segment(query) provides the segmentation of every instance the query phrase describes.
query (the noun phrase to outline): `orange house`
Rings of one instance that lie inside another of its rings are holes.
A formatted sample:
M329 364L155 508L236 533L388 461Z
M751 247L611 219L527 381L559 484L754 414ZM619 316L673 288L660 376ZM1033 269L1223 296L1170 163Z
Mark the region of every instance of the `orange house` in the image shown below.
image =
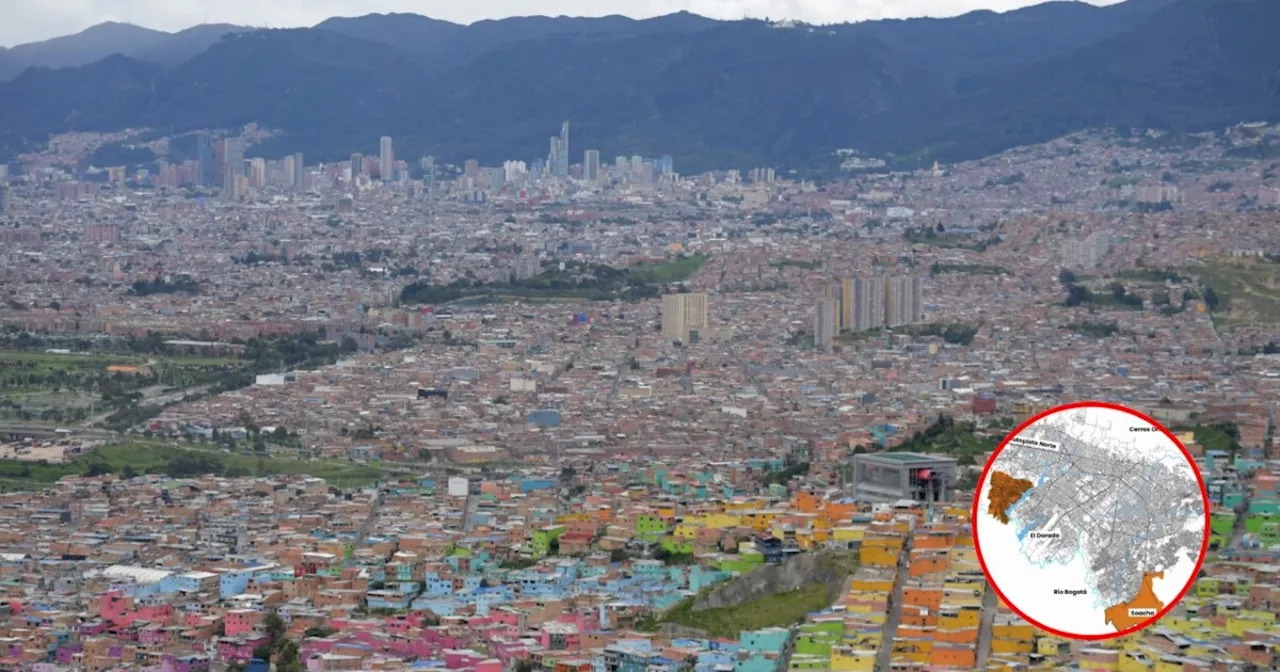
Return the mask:
M929 663L933 665L965 669L973 669L976 665L976 652L974 648L951 645L940 645L936 644L930 652Z

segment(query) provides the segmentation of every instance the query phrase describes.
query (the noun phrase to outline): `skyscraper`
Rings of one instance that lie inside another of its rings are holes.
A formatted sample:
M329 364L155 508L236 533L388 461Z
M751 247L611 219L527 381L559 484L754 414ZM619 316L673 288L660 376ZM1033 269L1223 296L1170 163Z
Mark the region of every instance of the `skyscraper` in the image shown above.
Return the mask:
M839 326L841 330L848 330L852 329L853 323L853 311L854 301L853 297L854 285L852 278L848 277L843 277L841 281L840 302L840 315Z
M303 153L299 152L293 155L295 171L293 177L293 188L297 190L302 190L306 188L306 182L305 177L306 173Z
M7 212L11 206L12 197L12 193L8 185L0 182L0 215L1 215Z
M599 178L600 156L599 150L590 149L585 151L584 155L583 170L583 177L588 182L597 182Z
M214 186L215 180L215 168L213 142L209 132L202 132L197 135L197 161L200 173L199 174L198 184L205 187Z
M662 332L665 339L689 343L698 338L698 333L707 328L707 295L703 293L664 294L662 301Z
M392 144L392 138L388 136L382 136L380 143L379 176L382 181L392 181L394 178L393 174L394 160Z
M836 298L829 296L824 296L817 301L814 322L814 347L823 350L829 350L838 332L839 314L839 302Z
M923 321L922 287L923 279L918 276L897 276L886 279L885 310L885 324L889 327L898 327Z
M560 132L558 150L558 161L555 174L559 177L567 177L569 174L569 158L570 154L569 137L569 121L564 121Z
M885 315L886 284L884 277L859 277L852 282L851 331L862 331L884 327Z
M364 159L363 154L359 153L353 153L350 159L351 167L350 165L351 178L353 182L363 173Z
M224 163L223 170L224 176L229 173L235 176L241 176L245 174L244 140L240 137L229 137L224 139L223 143L224 147ZM226 182L224 177L224 187Z

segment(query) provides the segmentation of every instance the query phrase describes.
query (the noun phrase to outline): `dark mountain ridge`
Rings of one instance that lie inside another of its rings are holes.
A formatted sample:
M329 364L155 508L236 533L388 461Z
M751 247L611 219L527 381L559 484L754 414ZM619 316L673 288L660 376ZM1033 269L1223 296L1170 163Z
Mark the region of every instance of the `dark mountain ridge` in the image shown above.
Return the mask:
M486 162L542 156L562 120L571 120L574 154L590 146L605 154L673 154L683 172L713 167L830 167L834 149L850 147L895 156L909 164L972 158L1093 126L1119 123L1192 130L1280 116L1280 44L1269 32L1280 23L1280 3L1270 0L1131 0L1107 7L1057 2L1000 14L979 11L961 17L786 28L755 20L720 22L684 13L640 21L621 17L582 19L534 17L462 25L411 15L376 15L327 21L312 29L268 30L226 36L185 62L167 69L120 56L79 68L30 70L0 88L0 99L30 100L30 105L0 107L0 124L9 153L64 130L111 130L148 125L177 132L209 127L229 128L253 121L284 132L252 150L268 157L301 150L314 160L339 160L356 151L376 151L378 135L394 135L398 156L436 155L453 162L473 158Z
M109 22L96 25L76 34L0 49L0 82L11 80L29 67L62 68L86 65L116 54L121 54L140 60L166 66L175 66L203 51L227 34L241 32L252 29L226 24L205 24L174 33L165 32L125 23Z

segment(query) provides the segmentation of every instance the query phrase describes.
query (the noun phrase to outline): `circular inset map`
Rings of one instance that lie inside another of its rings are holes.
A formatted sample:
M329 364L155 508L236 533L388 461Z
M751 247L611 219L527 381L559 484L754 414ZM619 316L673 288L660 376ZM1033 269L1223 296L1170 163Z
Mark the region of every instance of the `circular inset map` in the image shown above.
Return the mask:
M1060 636L1078 639L1102 639L1128 634L1154 623L1180 600L1198 574L1208 546L1208 498L1202 478L1186 450L1169 431L1139 412L1109 404L1090 402L1062 406L1036 416L1011 433L992 455L980 480L972 514L975 545L984 573L1001 598L1029 623Z

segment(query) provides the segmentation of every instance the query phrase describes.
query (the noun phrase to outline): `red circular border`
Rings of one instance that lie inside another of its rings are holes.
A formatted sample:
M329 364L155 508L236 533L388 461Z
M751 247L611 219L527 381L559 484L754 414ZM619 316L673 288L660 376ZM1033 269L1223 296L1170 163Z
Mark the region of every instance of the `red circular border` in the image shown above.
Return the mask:
M1058 406L1035 415L1018 426L1003 439L989 458L978 481L971 510L971 527L975 550L980 564L988 583L996 592L999 598L1019 616L1030 624L1049 633L1068 639L1090 641L1113 639L1135 633L1148 627L1166 615L1183 599L1199 575L1205 561L1210 538L1211 510L1206 486L1194 459L1184 445L1166 428L1156 420L1136 410L1113 403L1097 401L1081 401ZM1199 557L1187 583L1178 595L1154 616L1138 624L1115 633L1096 635L1084 635L1069 633L1051 628L1027 616L1001 591L991 574L983 557L978 537L978 510L982 491L994 463L1011 439L1042 418L1073 408L1105 408L1120 411L1141 419L1157 428L1182 451L1195 476L1201 492L1205 516L1205 529Z

